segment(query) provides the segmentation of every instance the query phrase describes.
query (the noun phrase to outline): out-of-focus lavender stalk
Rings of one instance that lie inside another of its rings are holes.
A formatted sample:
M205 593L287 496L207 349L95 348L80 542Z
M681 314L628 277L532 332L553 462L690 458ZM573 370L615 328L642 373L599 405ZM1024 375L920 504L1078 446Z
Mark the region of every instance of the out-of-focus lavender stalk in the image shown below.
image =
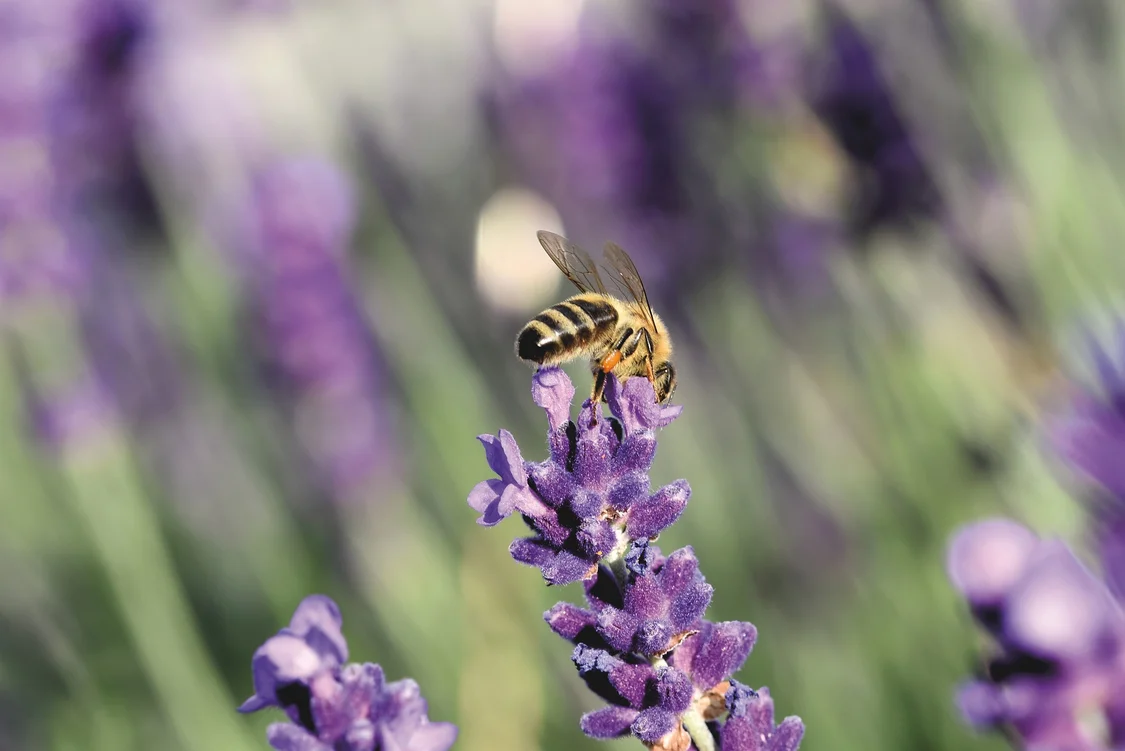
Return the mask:
M394 464L389 405L384 396L386 380L363 308L349 281L345 255L354 222L354 198L348 178L330 162L315 158L279 159L256 170L252 178L252 191L245 209L246 229L239 255L247 280L254 318L271 374L293 405L296 429L318 472L336 497L345 498Z
M1125 327L1118 327L1117 344L1111 351L1095 344L1092 350L1099 378L1098 387L1078 393L1068 410L1051 422L1048 437L1057 454L1088 484L1085 492L1090 504L1089 528L1098 553L1101 577L1087 568L1061 540L1044 540L1013 520L997 519L972 524L958 533L950 546L948 566L951 580L968 601L978 622L993 636L996 645L982 677L963 686L958 700L967 721L980 728L1008 728L1018 748L1070 751L1108 751L1125 745L1125 615L1122 586L1125 557L1125 474L1121 471L1125 442Z
M313 595L301 600L288 626L269 639L256 651L252 663L255 693L238 710L252 713L271 706L284 710L291 722L270 724L266 734L270 745L279 751L447 751L455 742L458 728L450 723L430 723L425 701L416 682L410 679L387 683L382 668L375 663L347 664L348 648L341 630L342 618L336 603L322 595Z
M515 561L539 567L548 585L584 581L589 610L561 602L544 615L550 628L575 645L572 658L585 683L610 706L584 715L580 727L591 738L608 739L632 734L649 747L669 751L795 751L803 734L803 723L794 716L775 726L769 689L754 691L731 678L749 655L758 635L754 625L744 622L713 623L702 619L714 591L698 570L698 562L690 546L666 556L651 542L683 513L691 492L683 479L651 493L648 472L657 449L655 430L671 423L683 408L658 406L652 385L642 378L632 378L623 385L611 376L606 394L612 417L586 399L576 422L570 419L575 388L562 370L551 366L535 373L531 397L547 413L550 456L542 462L525 461L510 432L480 436L489 465L499 477L479 483L468 496L468 504L481 514L478 522L489 527L517 513L532 530L532 537L516 539L509 548Z
M19 1L7 4L0 28L5 38L0 127L0 151L6 168L0 186L0 223L4 228L0 281L13 354L24 369L33 419L42 438L55 445L86 433L115 413L132 422L157 416L175 399L175 369L168 351L122 270L139 228L151 218L146 190L135 164L130 90L133 54L143 37L145 19L142 7L127 1L35 3Z
M662 1L636 6L626 28L593 12L586 16L570 48L542 72L499 75L492 94L494 123L510 177L541 193L559 209L569 234L577 239L612 238L637 255L651 292L658 300L671 285L681 290L719 271L727 263L779 249L763 242L754 208L763 202L762 187L746 180L754 175L743 141L752 124L746 116L768 110L797 75L800 47L779 42L768 49L752 43L736 2L708 0L689 4ZM812 236L780 237L776 239L818 240Z

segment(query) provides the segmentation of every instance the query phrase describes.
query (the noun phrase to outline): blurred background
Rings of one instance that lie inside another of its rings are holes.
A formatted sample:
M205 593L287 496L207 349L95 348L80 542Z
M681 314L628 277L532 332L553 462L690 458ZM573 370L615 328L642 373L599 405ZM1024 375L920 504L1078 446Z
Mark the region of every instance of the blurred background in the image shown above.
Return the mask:
M1078 529L1078 508L1042 457L1036 424L1083 368L1073 346L1086 322L1117 305L1125 275L1118 239L1125 234L1125 7L1100 0L247 0L1 0L0 26L0 749L262 750L269 712L244 718L233 711L251 691L250 655L310 592L339 601L353 658L420 681L432 718L460 724L459 750L599 748L577 730L579 713L598 706L540 616L557 599L580 599L578 586L552 590L506 554L519 522L482 529L464 498L489 472L475 435L510 428L531 460L543 458L545 421L529 398L530 372L511 347L522 323L572 291L535 241L536 229L555 229L595 252L609 239L630 250L676 342L683 417L662 434L653 483L688 478L694 498L660 546L693 545L716 592L709 618L752 620L761 637L739 679L771 688L780 712L805 718L805 751L1003 748L962 728L951 703L954 684L976 668L973 626L943 575L944 541L957 524L1000 512L1065 535ZM581 362L570 368L581 394L590 380Z

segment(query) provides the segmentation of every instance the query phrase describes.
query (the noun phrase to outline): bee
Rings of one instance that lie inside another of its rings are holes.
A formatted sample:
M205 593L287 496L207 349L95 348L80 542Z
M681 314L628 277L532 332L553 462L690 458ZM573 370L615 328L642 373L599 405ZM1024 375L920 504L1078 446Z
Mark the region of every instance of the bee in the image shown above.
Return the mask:
M631 377L643 375L653 384L658 402L665 403L671 398L676 386L675 368L671 362L672 346L670 337L662 321L652 310L642 281L633 261L621 247L610 242L605 247L605 270L613 287L613 293L608 290L593 259L583 250L561 236L547 231L538 231L537 236L544 251L581 293L552 306L527 323L518 334L515 344L516 354L521 360L541 366L560 364L581 357L589 357L594 380L591 398L594 405L602 401L607 377L611 373L623 382Z

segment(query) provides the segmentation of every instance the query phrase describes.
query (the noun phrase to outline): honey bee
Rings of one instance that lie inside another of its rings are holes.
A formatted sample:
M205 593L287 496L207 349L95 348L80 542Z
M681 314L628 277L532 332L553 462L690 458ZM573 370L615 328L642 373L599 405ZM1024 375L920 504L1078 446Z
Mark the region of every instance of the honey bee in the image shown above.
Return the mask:
M547 231L538 231L537 237L544 250L580 293L552 306L527 323L517 336L515 347L519 359L541 366L560 364L581 357L589 357L594 380L591 398L595 405L602 400L607 377L611 373L623 382L631 377L643 375L653 384L658 402L665 403L671 398L676 386L676 372L670 360L672 349L670 337L661 319L653 312L639 274L629 255L616 244L606 243L604 269L607 273L615 291L608 291L592 258L583 250L561 236Z

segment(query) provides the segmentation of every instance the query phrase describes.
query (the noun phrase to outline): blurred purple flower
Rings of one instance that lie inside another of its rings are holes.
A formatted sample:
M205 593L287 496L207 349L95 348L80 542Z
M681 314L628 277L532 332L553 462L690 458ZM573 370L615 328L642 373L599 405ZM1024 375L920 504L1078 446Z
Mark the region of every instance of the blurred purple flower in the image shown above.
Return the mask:
M1043 540L1017 523L1002 518L971 524L957 533L950 544L947 566L953 585L965 596L978 620L994 638L998 652L988 662L986 676L963 685L957 701L967 722L981 728L1008 727L1016 733L1025 748L1109 750L1125 742L1125 614L1104 583L1083 566L1065 544L1057 540ZM1094 717L1102 730L1091 730Z
M932 175L926 165L915 135L911 134L895 102L894 94L880 70L871 46L858 27L841 11L830 7L825 11L826 47L809 62L810 104L851 159L861 176L852 215L853 229L863 237L883 226L904 226L919 218L933 218L941 212L941 197Z
M1097 382L1095 388L1079 390L1064 411L1054 416L1049 425L1047 437L1051 448L1067 465L1092 486L1090 527L1108 585L1119 599L1125 598L1125 462L1121 461L1125 454L1125 323L1118 322L1109 348L1091 338L1089 352L1095 367Z
M133 52L146 36L145 6L126 0L76 0L62 4L16 0L5 5L0 24L0 159L5 166L0 179L0 295L7 309L6 326L14 332L35 430L48 446L64 445L99 428L116 415L139 421L158 413L176 400L177 380L172 354L122 272L124 249L136 246L136 229L151 219L151 208L136 160L131 98Z
M341 631L342 619L337 605L325 595L311 595L300 602L288 627L266 641L255 653L252 664L255 693L238 710L247 714L268 707L283 708L292 722L271 724L266 732L270 745L279 751L447 751L455 741L458 729L450 723L431 723L427 716L427 705L414 681L407 679L387 684L381 667L373 663L345 664L349 652Z
M746 183L746 164L732 159L746 130L745 107L768 106L791 82L796 64L783 64L792 45L760 50L751 41L736 2L718 0L681 4L664 0L641 7L626 31L594 13L584 19L573 46L544 72L498 78L490 97L498 139L514 178L541 193L558 208L571 236L579 240L611 238L635 255L653 296L659 300L672 285L679 288L718 272L724 261L747 254L753 237L752 186Z
M356 218L352 189L345 175L328 161L306 158L275 161L256 172L239 259L243 264L269 371L295 407L299 433L318 470L333 490L342 495L390 466L393 458L389 405L382 393L387 385L376 344L361 303L347 277L345 250Z
M514 541L509 551L517 561L538 567L549 584L563 584L592 577L604 556L623 554L629 540L654 537L679 517L690 496L690 488L682 479L651 494L648 471L657 450L654 429L669 424L682 408L657 406L652 385L642 378L631 378L622 388L612 376L605 395L614 418L594 421L596 408L586 399L577 424L568 420L574 387L564 372L557 368L543 368L533 378L533 399L546 411L551 428L548 434L550 458L538 463L524 461L510 433L503 430L496 436L480 436L490 465L500 478L479 483L468 496L468 504L482 514L477 522L491 527L518 510L536 535Z

